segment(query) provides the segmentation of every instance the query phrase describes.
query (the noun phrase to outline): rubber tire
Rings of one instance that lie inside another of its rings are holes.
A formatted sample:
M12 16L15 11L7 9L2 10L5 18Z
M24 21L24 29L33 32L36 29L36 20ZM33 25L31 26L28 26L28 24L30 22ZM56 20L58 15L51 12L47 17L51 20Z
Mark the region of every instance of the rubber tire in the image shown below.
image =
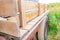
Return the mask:
M45 25L44 30L44 40L47 40L48 33L47 26L48 25ZM47 24L47 23L46 22L46 24Z

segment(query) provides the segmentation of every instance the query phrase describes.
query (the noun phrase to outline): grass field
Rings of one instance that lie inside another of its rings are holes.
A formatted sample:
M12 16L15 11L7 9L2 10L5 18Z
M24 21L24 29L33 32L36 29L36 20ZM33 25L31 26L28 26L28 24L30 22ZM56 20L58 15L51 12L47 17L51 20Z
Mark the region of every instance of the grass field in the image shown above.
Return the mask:
M50 4L49 7L50 11L48 15L50 21L48 25L48 40L60 40L60 3L56 3L54 4Z

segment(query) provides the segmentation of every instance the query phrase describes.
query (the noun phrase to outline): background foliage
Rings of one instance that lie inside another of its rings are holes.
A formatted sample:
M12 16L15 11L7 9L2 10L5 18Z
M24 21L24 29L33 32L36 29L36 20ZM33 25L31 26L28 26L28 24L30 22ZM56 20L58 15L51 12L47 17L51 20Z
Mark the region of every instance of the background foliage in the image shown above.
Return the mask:
M49 18L49 24L48 24L48 40L57 40L57 39L55 39L56 36L58 34L58 32L60 32L60 29L59 28L60 28L60 26L58 26L60 24L60 3L53 3L49 5L49 10L51 11L49 12L48 17ZM59 38L58 40L60 40ZM50 39L49 38L50 38ZM51 39L52 38L52 39Z

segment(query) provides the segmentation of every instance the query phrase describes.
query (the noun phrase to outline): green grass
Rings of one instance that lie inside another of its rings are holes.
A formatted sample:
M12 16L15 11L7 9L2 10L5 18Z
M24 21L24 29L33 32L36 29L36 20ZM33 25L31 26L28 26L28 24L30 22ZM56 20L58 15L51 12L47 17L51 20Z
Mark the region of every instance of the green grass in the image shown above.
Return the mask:
M60 40L60 3L56 3L54 4L50 4L49 7L50 11L48 15L49 20L48 29L48 40Z
M57 19L54 13L53 12L49 12L48 17L50 21L49 20L48 29L48 35L52 35L56 34L58 30L57 27Z

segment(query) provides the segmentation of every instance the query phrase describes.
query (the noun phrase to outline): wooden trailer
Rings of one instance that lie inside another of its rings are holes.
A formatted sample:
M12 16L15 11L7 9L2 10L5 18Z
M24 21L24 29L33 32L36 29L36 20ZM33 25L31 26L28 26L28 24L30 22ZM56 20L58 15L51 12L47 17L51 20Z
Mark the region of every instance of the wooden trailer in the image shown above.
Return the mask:
M44 40L46 35L45 35L45 28L46 28L47 13L48 14L49 10L47 10L48 9L47 6L45 7L44 4L40 4L38 3L38 0L1 0L0 3L1 6L0 6L0 13L1 15L0 15L0 40L38 40L39 39L39 40ZM46 11L45 8L46 8ZM47 31L46 31L47 32ZM45 36L44 36L45 35Z

